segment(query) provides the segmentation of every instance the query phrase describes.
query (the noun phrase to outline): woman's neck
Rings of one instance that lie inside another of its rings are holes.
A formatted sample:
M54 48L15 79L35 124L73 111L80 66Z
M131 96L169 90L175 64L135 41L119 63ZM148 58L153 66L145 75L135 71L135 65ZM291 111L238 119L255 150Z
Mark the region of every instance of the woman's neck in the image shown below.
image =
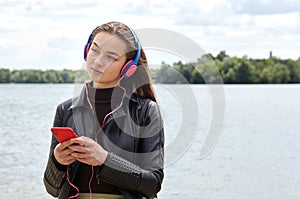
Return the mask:
M107 88L111 88L115 87L119 85L119 81L107 82L103 83L105 82L98 82L92 81L93 88L99 89L104 88L104 89Z

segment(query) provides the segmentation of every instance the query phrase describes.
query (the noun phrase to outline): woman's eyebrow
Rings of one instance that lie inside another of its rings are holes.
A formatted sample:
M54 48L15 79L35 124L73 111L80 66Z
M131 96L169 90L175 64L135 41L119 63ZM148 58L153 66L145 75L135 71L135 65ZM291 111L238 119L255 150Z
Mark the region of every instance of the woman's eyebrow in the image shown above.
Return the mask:
M117 53L112 51L108 51L107 53L115 55L119 57L121 56ZM92 45L93 43L97 48L101 49L100 46L101 45L99 45L95 42L93 41Z
M98 48L100 48L98 44L97 43L93 41L93 43L91 44L93 44Z

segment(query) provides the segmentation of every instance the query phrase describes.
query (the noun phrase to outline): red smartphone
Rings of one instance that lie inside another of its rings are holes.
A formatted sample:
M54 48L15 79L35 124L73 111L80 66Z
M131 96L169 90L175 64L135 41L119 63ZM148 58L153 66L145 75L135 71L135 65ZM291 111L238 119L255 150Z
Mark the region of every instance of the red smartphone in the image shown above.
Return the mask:
M66 127L52 127L51 130L52 133L59 142L62 143L66 141L71 139L72 138L76 138L78 137L76 133L74 132L72 128Z

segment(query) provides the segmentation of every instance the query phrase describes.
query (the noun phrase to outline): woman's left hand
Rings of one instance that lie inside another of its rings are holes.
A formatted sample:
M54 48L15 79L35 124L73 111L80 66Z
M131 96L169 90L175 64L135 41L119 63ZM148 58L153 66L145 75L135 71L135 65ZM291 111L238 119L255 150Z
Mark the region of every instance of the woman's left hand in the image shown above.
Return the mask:
M107 151L102 148L99 144L92 139L87 137L81 136L82 137L72 139L73 144L68 147L74 152L70 155L76 158L76 160L77 160L83 163L94 166L99 166L103 164L107 157L108 153Z

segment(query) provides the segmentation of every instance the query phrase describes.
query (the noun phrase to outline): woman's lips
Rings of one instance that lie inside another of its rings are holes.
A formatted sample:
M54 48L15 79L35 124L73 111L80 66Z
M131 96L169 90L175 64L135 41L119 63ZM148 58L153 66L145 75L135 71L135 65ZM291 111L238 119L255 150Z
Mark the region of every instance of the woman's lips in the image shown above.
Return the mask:
M92 67L91 70L95 73L100 74L104 73L103 72L96 69Z

